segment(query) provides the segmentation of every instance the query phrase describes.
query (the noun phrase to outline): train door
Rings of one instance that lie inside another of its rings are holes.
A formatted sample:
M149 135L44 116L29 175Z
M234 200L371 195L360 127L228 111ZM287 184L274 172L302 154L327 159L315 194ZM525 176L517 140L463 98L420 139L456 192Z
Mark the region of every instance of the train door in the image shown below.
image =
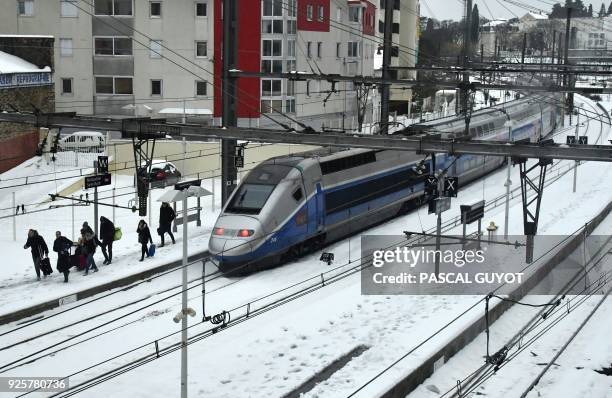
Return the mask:
M315 184L316 188L316 195L315 193L316 201L316 231L319 232L324 229L325 217L325 211L324 194L321 187L321 183L318 182Z

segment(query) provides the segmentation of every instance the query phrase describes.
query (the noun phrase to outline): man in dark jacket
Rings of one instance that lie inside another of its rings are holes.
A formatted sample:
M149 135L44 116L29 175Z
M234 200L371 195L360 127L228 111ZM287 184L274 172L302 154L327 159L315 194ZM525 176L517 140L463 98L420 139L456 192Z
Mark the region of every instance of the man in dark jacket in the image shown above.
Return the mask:
M150 241L151 245L153 243L149 228L144 220L140 220L137 230L138 236L138 241L141 245L141 259L138 261L143 261L146 253L146 257L150 257L149 254L147 245Z
M104 265L112 263L112 247L114 239L115 227L113 223L105 217L101 216L100 219L100 235L101 241L100 246L103 254L105 258ZM108 248L108 253L106 252Z
M45 241L43 237L38 234L36 230L30 229L28 232L28 238L26 244L24 245L24 249L31 248L31 253L38 281L41 279L40 274L40 263L44 254L44 256L48 256L49 251Z
M160 247L163 247L165 243L164 238L165 233L168 233L172 240L172 243L175 244L175 239L173 235L171 226L172 222L176 217L176 215L173 209L167 202L163 202L160 208L159 227L158 232L161 238L161 243Z
M67 283L68 281L69 270L71 266L70 261L70 253L73 242L67 238L61 235L61 231L56 231L56 238L53 247L53 251L58 252L57 266L57 270L64 274L64 282Z

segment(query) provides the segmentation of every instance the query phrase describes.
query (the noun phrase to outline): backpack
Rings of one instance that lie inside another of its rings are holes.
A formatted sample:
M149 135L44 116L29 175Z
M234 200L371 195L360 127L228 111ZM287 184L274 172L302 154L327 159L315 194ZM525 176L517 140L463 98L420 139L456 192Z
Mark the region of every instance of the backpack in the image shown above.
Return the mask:
M115 227L114 234L114 236L113 240L116 241L120 240L122 237L122 232L120 227Z

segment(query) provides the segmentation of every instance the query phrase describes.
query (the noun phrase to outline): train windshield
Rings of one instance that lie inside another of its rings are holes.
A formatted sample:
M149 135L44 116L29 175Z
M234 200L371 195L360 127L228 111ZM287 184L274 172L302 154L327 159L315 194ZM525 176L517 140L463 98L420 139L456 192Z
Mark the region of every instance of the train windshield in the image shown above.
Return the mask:
M239 191L235 194L225 212L244 214L259 214L276 185L262 184L253 184L245 183L240 187Z

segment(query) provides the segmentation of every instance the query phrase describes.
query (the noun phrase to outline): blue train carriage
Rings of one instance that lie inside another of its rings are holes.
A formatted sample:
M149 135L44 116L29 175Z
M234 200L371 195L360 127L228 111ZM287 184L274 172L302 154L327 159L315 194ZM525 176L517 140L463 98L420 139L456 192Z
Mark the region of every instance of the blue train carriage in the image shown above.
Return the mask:
M356 149L324 149L269 159L255 167L241 182L224 207L214 227L209 244L210 253L216 258L222 271L244 273L278 264L387 220L423 202L424 196L424 177L416 165L424 159L423 155L403 151ZM512 130L512 140L529 138L535 141L550 133L558 124L558 112L555 106L545 103L536 106L526 98L505 104L506 111L515 121ZM436 169L448 168L450 176L458 176L460 185L465 185L502 165L505 158L464 155L457 158L443 154L437 154ZM470 133L471 139L490 140L508 140L507 116L500 111L489 108L473 113ZM444 131L446 139L465 135L464 119L460 118L446 118L426 123L426 127L438 131ZM432 163L429 157L424 166L431 172Z

